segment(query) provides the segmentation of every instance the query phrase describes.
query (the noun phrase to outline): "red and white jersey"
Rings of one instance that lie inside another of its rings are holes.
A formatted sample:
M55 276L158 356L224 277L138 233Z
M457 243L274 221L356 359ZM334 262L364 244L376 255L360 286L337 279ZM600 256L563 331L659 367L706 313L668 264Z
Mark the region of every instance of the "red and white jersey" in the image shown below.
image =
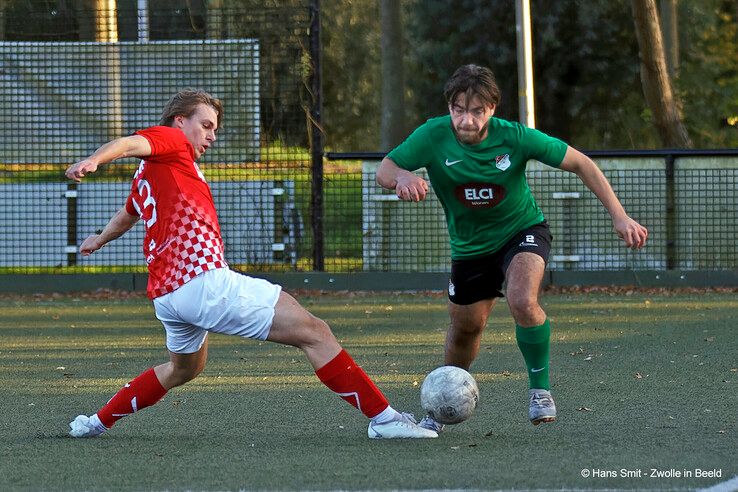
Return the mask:
M205 271L226 267L222 237L210 188L194 160L194 149L182 131L173 127L157 126L135 132L149 140L152 152L140 165L134 176L131 191L126 203L126 212L141 217L146 229L143 250L149 272L147 295L153 299L175 290Z

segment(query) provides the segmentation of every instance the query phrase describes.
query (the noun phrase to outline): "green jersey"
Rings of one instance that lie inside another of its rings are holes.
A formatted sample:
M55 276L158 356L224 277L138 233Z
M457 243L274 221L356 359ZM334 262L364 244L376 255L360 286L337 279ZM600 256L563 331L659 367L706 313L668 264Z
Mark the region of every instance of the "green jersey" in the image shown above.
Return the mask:
M429 120L418 128L402 143L386 156L404 170L413 171L425 166L432 186L445 212L448 228L453 259L473 258L496 252L518 232L544 220L544 215L536 203L528 186L525 174L527 160L534 159L554 167L560 167L568 146L560 140L520 124L493 117L489 121L488 134L485 140L475 145L467 145L458 141L453 130L450 115Z

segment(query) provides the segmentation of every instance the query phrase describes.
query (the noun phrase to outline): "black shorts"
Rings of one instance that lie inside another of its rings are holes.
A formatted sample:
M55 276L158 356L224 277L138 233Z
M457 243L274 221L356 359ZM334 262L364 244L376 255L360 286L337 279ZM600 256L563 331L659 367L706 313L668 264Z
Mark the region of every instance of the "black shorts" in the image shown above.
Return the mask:
M547 223L544 221L519 232L501 248L496 252L490 255L466 260L452 260L451 276L449 284L448 295L450 301L459 305L468 305L479 301L503 296L501 291L507 269L514 256L519 253L526 252L537 254L547 263L553 237Z

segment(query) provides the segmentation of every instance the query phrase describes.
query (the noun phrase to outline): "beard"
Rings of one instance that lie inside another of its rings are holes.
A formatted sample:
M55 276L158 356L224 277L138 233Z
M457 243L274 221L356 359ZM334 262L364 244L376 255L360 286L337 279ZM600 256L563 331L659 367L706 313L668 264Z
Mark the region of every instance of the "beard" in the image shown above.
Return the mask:
M472 145L480 143L486 138L489 124L487 121L478 131L470 130L460 130L454 127L454 132L457 138L460 142L468 145Z

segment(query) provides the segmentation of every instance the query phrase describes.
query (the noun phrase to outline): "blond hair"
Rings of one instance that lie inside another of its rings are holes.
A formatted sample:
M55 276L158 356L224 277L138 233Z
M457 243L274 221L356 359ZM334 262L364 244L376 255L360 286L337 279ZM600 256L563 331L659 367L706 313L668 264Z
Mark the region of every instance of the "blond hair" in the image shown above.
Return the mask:
M222 119L223 109L222 102L203 90L186 89L180 91L171 98L166 105L161 116L159 124L163 126L172 126L176 116L183 116L187 118L192 115L200 104L205 104L213 108L217 114L217 127L220 128Z

